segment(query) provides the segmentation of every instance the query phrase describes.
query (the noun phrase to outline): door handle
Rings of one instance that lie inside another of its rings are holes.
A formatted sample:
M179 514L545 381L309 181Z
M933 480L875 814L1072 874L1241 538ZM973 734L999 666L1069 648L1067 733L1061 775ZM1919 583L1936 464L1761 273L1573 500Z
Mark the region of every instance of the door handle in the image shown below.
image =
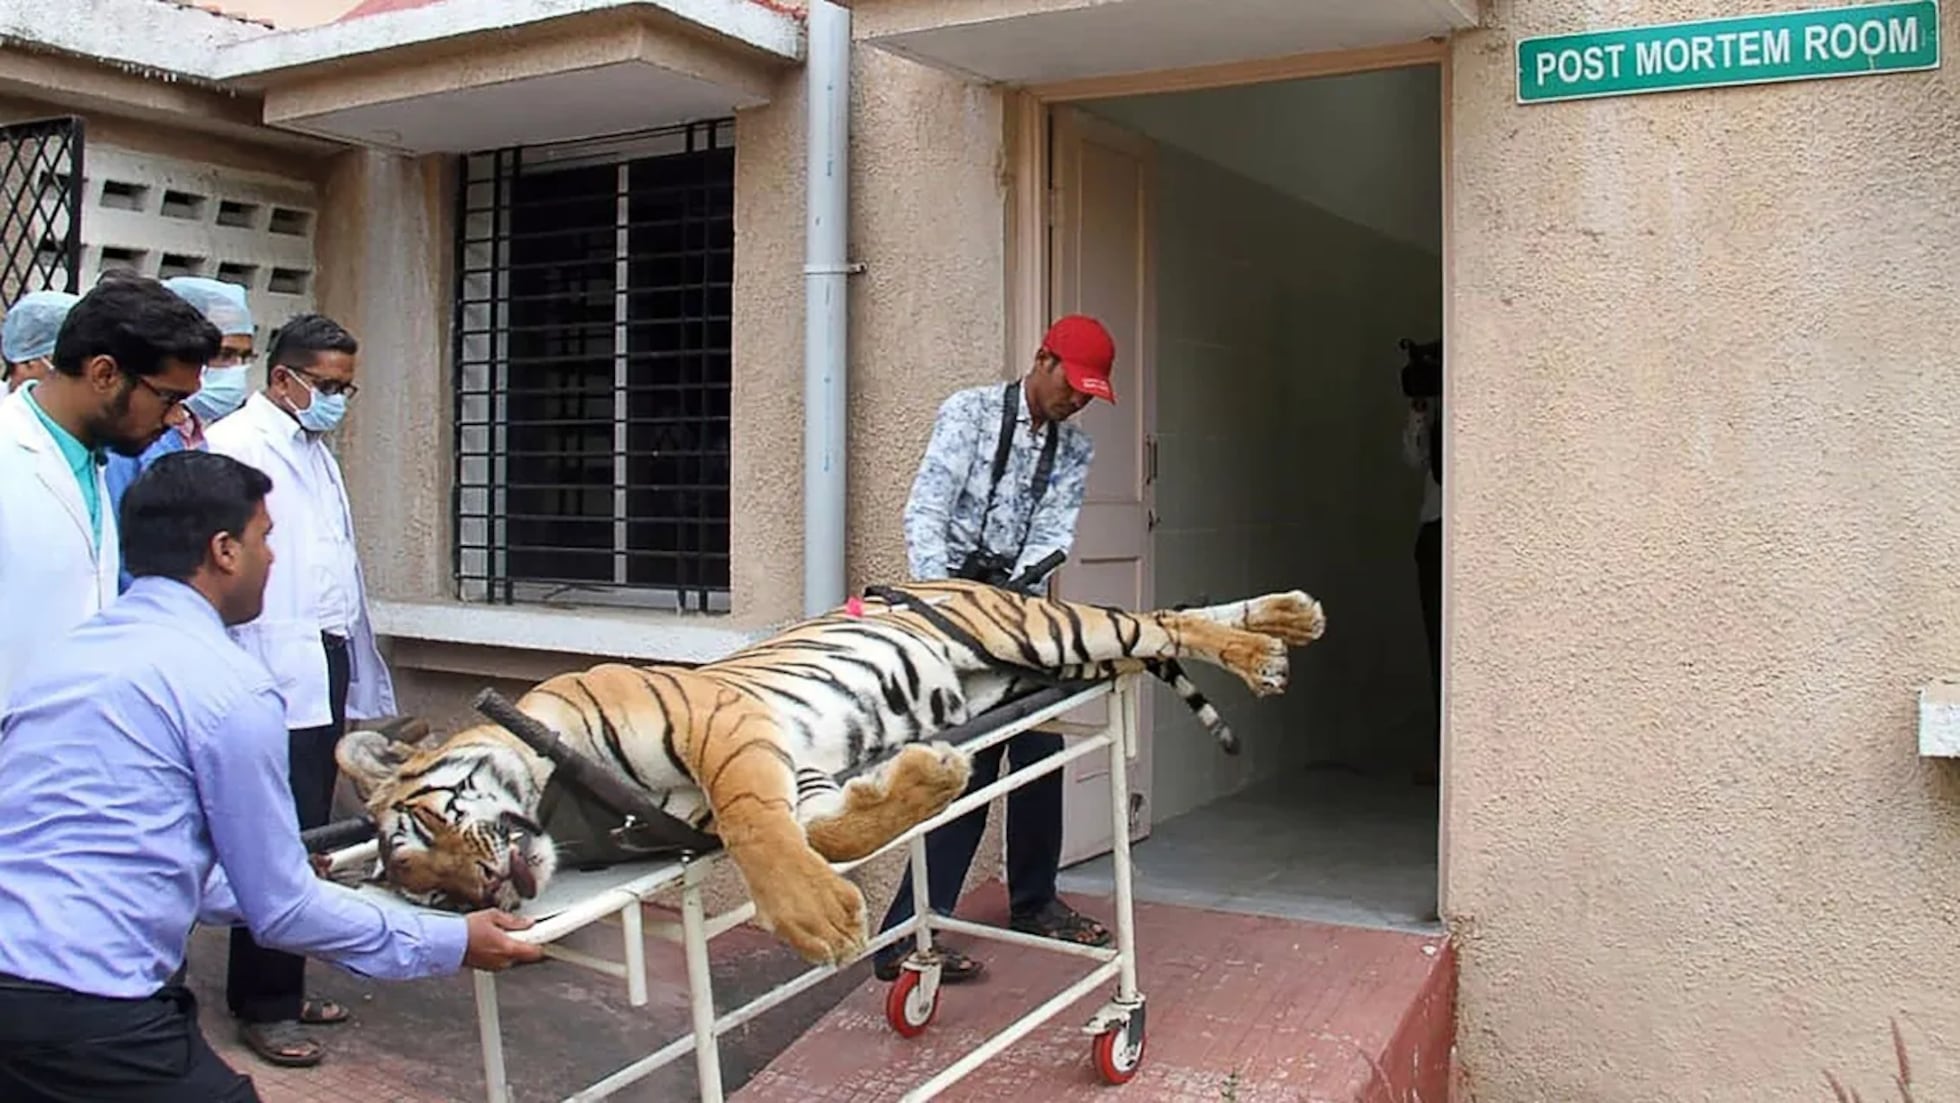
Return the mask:
M1145 462L1144 481L1146 485L1154 484L1158 475L1158 442L1156 436L1152 435L1146 437L1144 442L1145 452L1144 458Z

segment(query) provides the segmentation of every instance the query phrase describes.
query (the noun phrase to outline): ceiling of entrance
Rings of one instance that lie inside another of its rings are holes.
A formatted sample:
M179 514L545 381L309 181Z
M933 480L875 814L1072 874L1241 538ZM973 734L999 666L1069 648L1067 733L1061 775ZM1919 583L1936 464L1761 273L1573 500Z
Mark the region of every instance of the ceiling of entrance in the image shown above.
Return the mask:
M1029 84L1413 42L1475 26L1477 0L1066 0L969 0L947 4L909 0L876 0L863 4L858 37L918 61L989 81Z

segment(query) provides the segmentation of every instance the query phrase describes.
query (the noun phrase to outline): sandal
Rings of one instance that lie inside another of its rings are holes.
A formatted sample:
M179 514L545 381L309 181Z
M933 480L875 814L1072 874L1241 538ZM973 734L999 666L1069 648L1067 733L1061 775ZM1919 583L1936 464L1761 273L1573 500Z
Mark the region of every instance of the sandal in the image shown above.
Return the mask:
M324 1048L305 1034L300 1023L292 1020L267 1023L240 1023L239 1039L260 1058L271 1064L287 1067L310 1067L318 1064L324 1058Z
M1112 933L1094 920L1080 914L1059 899L1052 899L1036 912L1011 917L1010 927L1015 931L1093 947L1103 947L1109 945L1113 938Z
M940 983L945 984L960 984L976 978L985 968L982 963L950 948L940 947L938 951L940 958ZM887 960L880 960L875 964L874 975L881 981L890 983L897 980L903 970L902 965L904 954Z
M350 1013L346 1008L327 998L308 998L303 1002L299 1017L301 1023L309 1025L332 1025L346 1022L350 1017Z

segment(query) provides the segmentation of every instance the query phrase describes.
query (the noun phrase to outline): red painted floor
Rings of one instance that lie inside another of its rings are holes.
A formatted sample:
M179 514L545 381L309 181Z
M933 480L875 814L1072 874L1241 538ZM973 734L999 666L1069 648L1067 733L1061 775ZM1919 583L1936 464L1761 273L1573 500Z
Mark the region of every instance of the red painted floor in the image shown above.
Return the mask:
M1390 932L1148 904L1137 905L1140 985L1148 1002L1147 1047L1141 1068L1128 1086L1108 1088L1096 1074L1082 1025L1114 988L1097 991L1026 1037L939 1097L946 1100L1105 1101L1326 1101L1330 1103L1447 1103L1453 1019L1454 960L1445 940ZM921 1037L906 1040L889 1029L884 1014L885 983L868 980L731 1097L737 1103L800 1103L896 1100L1024 1012L1046 1000L1091 969L1088 961L950 936L947 942L988 962L979 982L943 988L936 1019ZM1005 922L1005 897L997 882L970 895L959 914L987 922ZM1099 918L1110 915L1109 900L1071 898L1076 907Z

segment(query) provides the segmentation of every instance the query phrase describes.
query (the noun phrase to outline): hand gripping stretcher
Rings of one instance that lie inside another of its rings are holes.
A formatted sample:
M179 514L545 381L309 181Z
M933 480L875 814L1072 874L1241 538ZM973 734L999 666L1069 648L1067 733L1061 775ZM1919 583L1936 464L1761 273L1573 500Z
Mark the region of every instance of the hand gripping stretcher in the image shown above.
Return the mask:
M887 994L886 1020L901 1036L916 1037L931 1024L938 1006L940 980L934 933L948 931L1044 951L1082 956L1098 963L1090 973L1018 1018L903 1097L905 1101L929 1100L1096 989L1114 980L1115 992L1086 1022L1093 1064L1106 1083L1127 1084L1141 1064L1145 1046L1145 1002L1138 986L1130 861L1128 768L1137 753L1138 676L1047 686L1006 702L939 737L973 754L1038 726L1062 732L1066 744L1060 753L1002 774L861 860L832 865L842 874L900 846L909 847L915 908L912 918L871 938L859 956L838 965L815 967L735 1010L715 1015L708 942L755 916L752 901L713 917L705 913L702 888L717 862L727 860L717 841L666 815L610 768L578 755L490 689L479 695L475 707L559 765L553 779L622 819L610 836L632 858L600 870L562 869L524 911L538 922L512 936L542 945L550 957L625 981L631 1006L645 1006L647 996L644 927L682 944L692 1013L692 1031L565 1098L569 1102L603 1099L692 1051L702 1103L724 1103L717 1039L886 946L910 938L916 945ZM1094 948L939 915L928 906L925 834L1006 793L1107 747L1114 847L1115 941L1113 948ZM334 877L370 870L378 854L371 823L355 819L304 832L310 851L328 853ZM472 971L488 1103L509 1103L494 974ZM618 962L557 944L569 933L615 917L622 932L623 956ZM681 900L680 923L647 921L640 905L677 884ZM1106 722L1092 728L1057 718L1106 697ZM359 890L396 907L415 907L382 885L364 884ZM881 914L875 901L866 900L869 915Z

